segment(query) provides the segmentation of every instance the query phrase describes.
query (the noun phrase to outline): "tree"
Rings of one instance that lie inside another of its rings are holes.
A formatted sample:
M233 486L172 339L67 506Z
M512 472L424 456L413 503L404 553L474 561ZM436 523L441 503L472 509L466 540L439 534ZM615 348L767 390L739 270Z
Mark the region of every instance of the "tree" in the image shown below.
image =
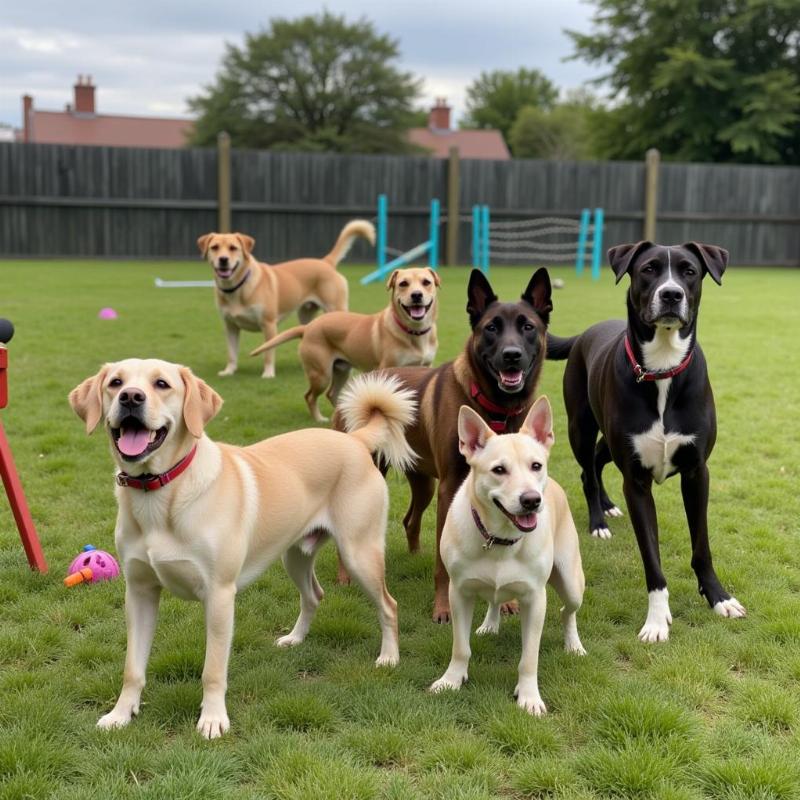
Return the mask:
M211 145L220 131L227 130L234 145L241 147L344 152L397 153L414 151L404 134L414 119L413 104L420 92L420 81L392 65L399 53L397 43L387 36L379 35L367 19L349 25L343 17L326 12L318 16L306 16L295 20L273 19L265 31L246 35L244 48L228 44L216 82L188 101L191 109L198 114L193 142L199 145Z
M579 160L597 157L593 133L597 119L603 112L593 97L581 90L568 94L566 99L550 109L527 105L519 113L510 131L509 144L515 157L563 160Z
M695 161L731 161L769 163L800 163L800 81L797 74L800 67L800 3L793 0L594 0L598 8L592 20L594 30L589 34L567 31L575 46L575 57L610 66L610 72L599 82L608 84L617 103L597 128L598 145L609 158L640 158L649 147L658 147L666 158Z
M507 142L512 126L522 108L530 106L545 109L552 108L558 97L558 91L555 85L538 70L521 68L514 72L498 70L482 74L467 89L466 115L460 126L467 128L491 128L500 130Z

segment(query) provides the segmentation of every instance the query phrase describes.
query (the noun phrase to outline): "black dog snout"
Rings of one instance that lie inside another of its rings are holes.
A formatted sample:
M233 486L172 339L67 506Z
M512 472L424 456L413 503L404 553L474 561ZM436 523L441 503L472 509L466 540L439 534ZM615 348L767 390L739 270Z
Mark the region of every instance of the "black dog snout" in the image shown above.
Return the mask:
M541 495L537 492L526 492L521 494L519 500L521 507L526 511L535 511L541 506Z
M659 296L662 302L666 304L676 305L682 301L684 297L684 292L679 288L670 288L668 289L663 289L659 292Z
M418 304L422 303L423 299L423 295L421 291L415 291L411 293L411 299L413 303Z
M224 267L228 266L229 258L226 256L220 256L218 260L218 264L220 267Z
M508 347L503 350L502 356L505 363L511 365L516 365L521 361L522 355L522 349L518 347Z
M119 396L119 401L122 406L131 409L137 408L145 403L146 397L144 393L140 390L135 388L123 389Z

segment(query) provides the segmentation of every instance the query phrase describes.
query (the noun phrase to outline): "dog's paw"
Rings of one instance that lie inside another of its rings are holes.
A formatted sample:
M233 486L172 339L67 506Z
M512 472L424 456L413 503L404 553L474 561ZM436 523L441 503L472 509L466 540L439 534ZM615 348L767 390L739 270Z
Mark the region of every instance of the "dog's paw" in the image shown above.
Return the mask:
M517 687L515 694L517 705L528 713L535 716L543 716L548 712L545 704L538 692L526 692L520 691Z
M225 377L233 375L236 371L236 367L227 367L222 370L218 371L218 376Z
M746 609L733 596L728 599L718 602L713 607L713 611L720 616L728 618L741 618L746 616Z
M615 518L622 517L624 512L616 506L609 507L611 508L604 509L605 516Z
M305 638L293 633L291 633L278 638L275 642L276 646L284 648L291 647L301 644Z
M611 531L605 527L599 527L591 530L591 536L598 539L607 540L612 537Z
M261 375L262 379L270 379L275 377L275 373L274 369L270 371L265 370Z
M491 635L499 634L499 621L492 620L487 622L486 619L475 631L476 635L480 636Z
M96 724L97 728L108 730L117 728L121 728L129 724L132 719L138 712L138 706L136 707L129 707L126 709L120 709L116 707L110 712L101 717Z
M672 622L672 618L668 615L667 617L657 620L648 618L640 631L638 635L639 640L646 643L666 642L669 638L669 626Z
M435 606L432 615L432 621L437 624L450 624L450 612L449 607L445 607Z
M514 600L501 604L500 609L502 615L511 616L519 614L519 604L517 600Z
M223 707L222 711L210 712L203 711L197 724L197 730L204 738L209 740L219 738L230 729L230 722L227 714Z
M399 662L399 654L396 653L386 654L381 653L375 662L376 667L395 667Z
M565 652L581 656L586 655L586 651L577 635L573 637L569 637L565 639L565 647L564 645Z
M446 673L429 687L429 692L434 693L439 693L445 691L458 691L467 680L467 673L452 674Z

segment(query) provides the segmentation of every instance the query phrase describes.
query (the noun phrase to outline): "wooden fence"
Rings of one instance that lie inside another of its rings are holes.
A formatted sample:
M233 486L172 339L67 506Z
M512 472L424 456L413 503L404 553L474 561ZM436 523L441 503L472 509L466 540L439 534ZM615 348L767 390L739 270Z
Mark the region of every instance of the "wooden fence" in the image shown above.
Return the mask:
M355 217L373 218L377 194L387 193L390 205L388 245L403 251L426 239L429 203L432 196L442 199L446 264L470 261L469 213L473 204L490 204L493 220L549 216L577 217L583 207L605 209L607 245L650 237L669 244L694 239L728 247L734 264L800 266L800 168L662 163L653 151L641 162L482 161L418 157L315 154L231 150L223 136L219 148L170 150L0 143L0 252L5 257L191 258L196 255L196 238L209 230L230 228L250 233L257 239L256 254L265 261L327 253L345 221ZM352 253L352 260L372 261L372 250L360 242Z

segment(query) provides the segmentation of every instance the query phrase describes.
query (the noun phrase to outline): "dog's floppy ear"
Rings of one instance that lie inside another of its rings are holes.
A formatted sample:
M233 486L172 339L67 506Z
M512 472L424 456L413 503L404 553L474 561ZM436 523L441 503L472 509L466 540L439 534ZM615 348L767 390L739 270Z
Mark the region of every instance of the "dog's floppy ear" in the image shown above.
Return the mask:
M427 269L431 274L434 281L435 286L438 287L441 285L441 279L438 271L428 266Z
M489 438L496 435L489 427L480 415L468 406L462 405L459 410L458 423L459 451L464 456L468 463L472 463L472 458L484 447Z
M197 245L201 253L204 258L206 257L209 244L211 240L216 234L215 232L211 232L201 236L197 240Z
M186 427L190 434L196 438L200 438L203 433L204 427L219 411L223 403L222 399L208 384L196 377L188 367L180 367L180 373L184 386L183 416Z
M530 435L549 450L554 443L553 422L552 410L547 396L543 395L538 398L529 411L520 430Z
M386 285L386 289L390 291L393 289L396 283L399 271L400 270L396 269L392 271Z
M540 268L532 276L525 290L521 296L522 300L531 305L547 325L549 322L549 315L553 308L551 296L552 292L551 284L548 271L544 268Z
M655 246L651 241L641 241L636 243L618 245L609 249L608 254L609 262L615 274L616 279L615 283L619 283L624 274L628 273L636 258L640 253L649 248Z
M85 380L69 393L68 399L71 406L78 416L85 422L87 435L95 430L102 416L102 386L109 369L111 365L105 364L97 374Z
M238 239L246 256L250 258L255 244L255 239L245 234L239 233L238 232L234 234Z
M683 247L696 255L702 265L704 274L707 272L718 285L721 285L722 275L727 267L729 256L729 252L721 247L691 241L683 245Z
M498 299L484 274L479 270L473 269L470 274L469 282L467 292L468 300L466 309L469 316L471 327L474 329L487 307L498 300Z

